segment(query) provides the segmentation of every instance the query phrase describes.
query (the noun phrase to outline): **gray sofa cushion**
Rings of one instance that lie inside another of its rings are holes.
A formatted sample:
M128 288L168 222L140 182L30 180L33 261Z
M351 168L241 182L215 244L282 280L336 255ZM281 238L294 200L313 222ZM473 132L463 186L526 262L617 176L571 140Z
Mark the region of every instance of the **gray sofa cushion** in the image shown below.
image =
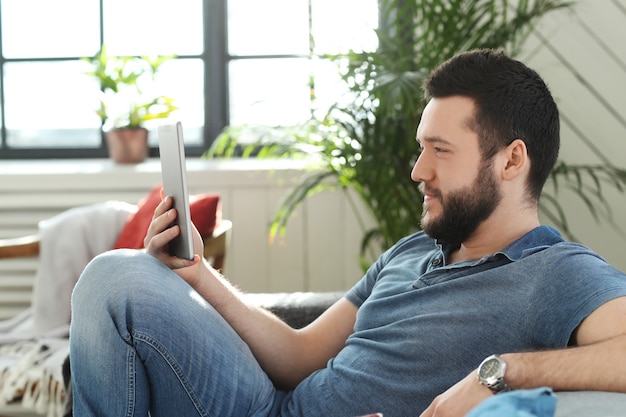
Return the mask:
M557 404L555 417L626 417L626 394L609 392L584 391L578 392L557 392Z
M343 296L344 292L296 292L286 293L250 293L243 295L246 299L256 305L266 308L294 328L300 328L310 323L335 302Z

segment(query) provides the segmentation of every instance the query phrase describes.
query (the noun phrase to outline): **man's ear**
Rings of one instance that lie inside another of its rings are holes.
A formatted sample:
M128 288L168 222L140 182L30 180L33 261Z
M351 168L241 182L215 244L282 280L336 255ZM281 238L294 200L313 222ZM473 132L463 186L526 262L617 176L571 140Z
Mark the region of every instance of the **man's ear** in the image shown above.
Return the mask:
M504 149L505 165L502 173L504 180L510 180L516 177L529 168L530 161L528 157L527 149L525 143L520 139L516 139Z

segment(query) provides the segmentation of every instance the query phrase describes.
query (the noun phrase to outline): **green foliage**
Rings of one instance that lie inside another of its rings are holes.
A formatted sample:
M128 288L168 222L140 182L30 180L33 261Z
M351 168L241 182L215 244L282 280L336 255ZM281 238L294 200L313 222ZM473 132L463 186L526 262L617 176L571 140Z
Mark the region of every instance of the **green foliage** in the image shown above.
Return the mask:
M423 79L440 63L460 52L480 48L502 48L514 56L537 21L548 12L567 7L570 3L548 0L521 0L513 2L502 0L380 0L381 25L377 30L379 48L373 52L351 52L344 55L327 57L337 62L343 79L352 93L348 103L337 103L322 120L311 120L299 126L265 129L252 126L231 126L226 128L205 155L209 157L235 156L282 157L307 156L313 158L315 170L294 187L278 209L271 233L281 233L290 215L308 196L329 188L354 190L368 208L376 223L374 229L364 230L362 253L373 245L376 253L388 248L398 240L419 228L423 198L410 178L410 171L418 156L415 134L425 104L422 87ZM609 185L620 190L626 185L624 171L604 166L569 166L561 162L555 169L552 178L555 184L563 182L583 199L595 217L610 218L610 211L602 192L602 185ZM554 196L545 195L540 210L571 236L563 211ZM597 202L603 205L603 210L598 211Z
M614 221L611 206L604 193L607 187L623 193L626 189L626 170L615 167L609 164L599 165L571 165L560 160L552 171L549 180L552 186L553 194L544 191L541 198L540 211L571 240L578 240L572 232L563 209L556 197L563 188L570 191L582 201L596 222L608 222L618 234L626 239L626 231L622 230Z
M106 128L119 127L125 127L134 128L143 127L144 123L149 120L166 118L177 109L172 98L153 93L147 94L156 75L163 63L173 58L173 56L138 57L128 56L112 56L107 53L106 45L102 45L100 51L94 56L82 60L91 64L92 69L84 74L97 78L99 82L102 94L100 101L100 107L96 112Z

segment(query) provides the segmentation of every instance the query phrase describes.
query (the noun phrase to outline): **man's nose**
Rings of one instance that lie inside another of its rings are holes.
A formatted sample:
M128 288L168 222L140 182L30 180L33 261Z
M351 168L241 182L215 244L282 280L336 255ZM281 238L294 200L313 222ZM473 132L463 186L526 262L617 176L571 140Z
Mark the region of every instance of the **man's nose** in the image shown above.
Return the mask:
M427 158L424 151L422 151L414 165L411 174L411 179L415 182L423 182L431 180L433 175L433 172L428 163Z

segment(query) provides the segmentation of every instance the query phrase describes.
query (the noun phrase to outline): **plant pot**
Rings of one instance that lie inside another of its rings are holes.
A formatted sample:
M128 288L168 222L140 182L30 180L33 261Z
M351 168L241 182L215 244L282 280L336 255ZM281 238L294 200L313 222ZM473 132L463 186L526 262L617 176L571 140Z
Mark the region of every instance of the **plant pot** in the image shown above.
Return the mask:
M148 130L144 128L118 128L105 132L105 137L110 157L117 163L138 163L144 161L148 155Z

